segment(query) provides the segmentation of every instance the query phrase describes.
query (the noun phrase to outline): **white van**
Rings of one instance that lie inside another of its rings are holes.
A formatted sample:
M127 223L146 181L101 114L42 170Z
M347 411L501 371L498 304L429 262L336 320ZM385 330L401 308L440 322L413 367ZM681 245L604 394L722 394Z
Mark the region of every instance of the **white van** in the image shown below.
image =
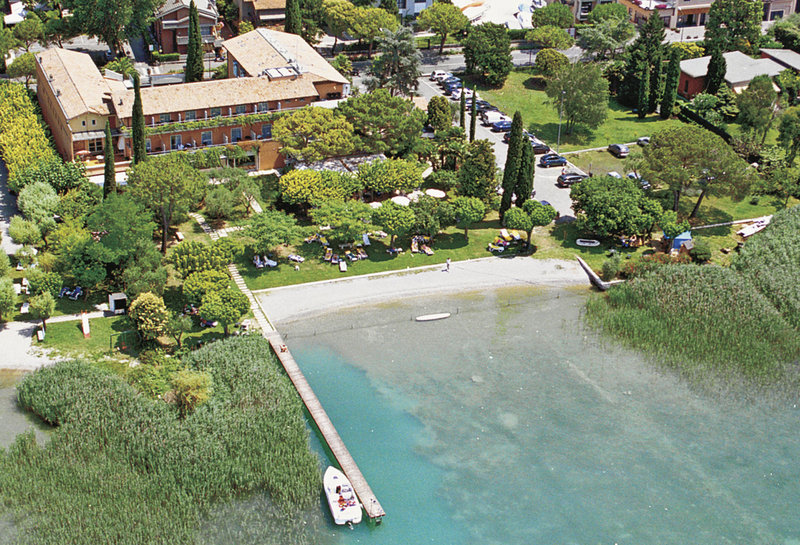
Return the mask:
M501 121L511 121L512 119L508 116L501 112L494 110L489 111L485 111L480 114L483 126L490 126L495 123Z
M430 75L429 79L432 81L439 81L440 79L444 79L445 77L449 77L453 75L448 72L440 70L434 70Z

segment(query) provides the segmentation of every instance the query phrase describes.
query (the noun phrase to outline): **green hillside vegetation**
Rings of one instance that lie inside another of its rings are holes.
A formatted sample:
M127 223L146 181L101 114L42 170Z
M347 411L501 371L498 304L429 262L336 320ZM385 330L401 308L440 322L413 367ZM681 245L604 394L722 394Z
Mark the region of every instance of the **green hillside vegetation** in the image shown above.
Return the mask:
M772 225L749 240L731 268L708 265L661 265L588 301L589 321L631 346L649 353L694 383L723 388L744 384L748 390L767 390L795 396L800 389L800 377L796 369L800 351L800 337L798 333L798 283L800 264L797 248L800 243L800 208L796 207L776 215Z
M189 355L180 365L185 368L172 377L173 396L182 399L182 385L200 386L195 411L177 410L180 405L143 395L121 377L79 360L42 368L27 377L18 387L19 404L57 427L44 447L37 444L32 432L20 435L8 450L0 451L0 499L11 509L20 542L28 544L185 544L216 540L217 529L204 523L232 500L259 501L266 507L261 513L264 531L258 543L316 543L300 522L318 510L320 479L317 458L311 453L300 401L263 338L247 335L214 343ZM205 537L198 540L201 526Z

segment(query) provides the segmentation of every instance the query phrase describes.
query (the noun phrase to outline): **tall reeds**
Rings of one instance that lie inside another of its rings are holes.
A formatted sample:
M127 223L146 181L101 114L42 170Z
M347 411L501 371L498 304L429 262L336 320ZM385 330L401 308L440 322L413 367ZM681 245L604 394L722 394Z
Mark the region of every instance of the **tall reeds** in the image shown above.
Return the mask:
M83 362L65 362L33 373L19 386L18 397L22 405L58 427L44 447L37 446L32 433L22 434L11 448L0 453L0 499L16 513L21 542L33 544L195 544L202 519L234 498L262 490L275 509L288 519L318 504L321 481L317 458L311 453L301 404L289 380L281 372L268 344L261 337L249 336L219 341L193 353L184 363L191 368L211 373L215 387L214 396L183 421L173 407L142 395L120 378Z

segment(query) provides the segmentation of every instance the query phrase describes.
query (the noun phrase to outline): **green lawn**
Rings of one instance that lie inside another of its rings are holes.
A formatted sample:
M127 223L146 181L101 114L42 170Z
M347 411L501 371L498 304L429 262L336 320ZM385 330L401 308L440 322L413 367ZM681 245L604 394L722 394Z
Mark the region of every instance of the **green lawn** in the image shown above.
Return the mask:
M44 342L39 343L35 339L33 343L45 348L52 349L61 356L75 356L96 357L122 354L133 357L137 356L140 348L135 333L118 335L112 339L112 335L133 331L133 327L127 316L96 318L90 320L91 333L89 338L84 338L80 320L61 322L48 323ZM183 337L183 343L190 346L199 342L205 343L223 337L223 331L221 326L210 328L201 328L195 323L194 329Z
M559 120L558 110L550 104L544 91L535 89L536 80L530 70L519 70L511 73L502 89L492 89L477 85L482 97L510 116L517 110L521 111L526 128L553 147L557 144ZM561 151L570 151L605 146L612 143L631 142L642 136L648 136L664 127L681 124L677 119L663 120L656 114L640 119L628 109L611 100L609 104L608 120L597 129L592 131L578 125L573 135L561 134Z
M585 172L597 176L605 175L613 170L625 176L626 172L624 164L624 159L620 159L605 150L600 151L591 151L566 155L567 159Z

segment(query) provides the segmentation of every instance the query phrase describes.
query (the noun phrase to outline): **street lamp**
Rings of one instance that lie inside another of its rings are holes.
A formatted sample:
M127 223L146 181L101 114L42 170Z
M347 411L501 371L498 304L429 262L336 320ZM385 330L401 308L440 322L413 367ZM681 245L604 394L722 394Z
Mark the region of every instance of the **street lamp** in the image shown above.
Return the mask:
M560 149L561 127L562 123L563 105L564 98L565 94L565 90L562 90L561 97L559 112L559 126L558 130L557 149L557 154L560 153Z

